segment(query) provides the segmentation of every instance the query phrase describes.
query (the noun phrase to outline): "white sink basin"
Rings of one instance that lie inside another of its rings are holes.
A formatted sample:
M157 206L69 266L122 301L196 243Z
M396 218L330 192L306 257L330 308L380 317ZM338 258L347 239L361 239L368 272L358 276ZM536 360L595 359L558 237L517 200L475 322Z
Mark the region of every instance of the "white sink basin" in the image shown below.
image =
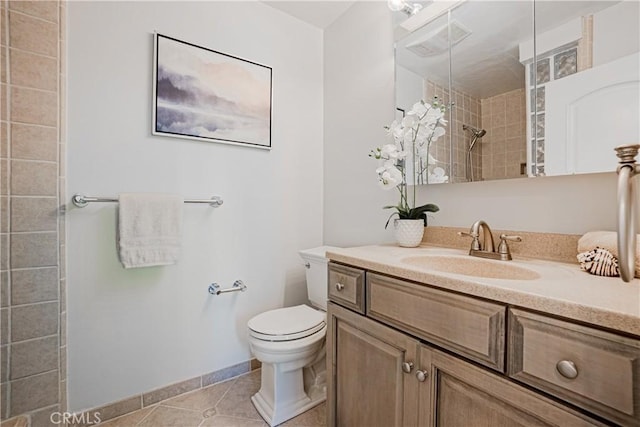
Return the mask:
M540 275L536 271L516 265L510 264L510 261L496 261L470 257L471 256L454 256L422 255L403 258L401 262L415 267L419 267L446 273L456 274L477 277L497 279L518 280L532 280L539 279Z

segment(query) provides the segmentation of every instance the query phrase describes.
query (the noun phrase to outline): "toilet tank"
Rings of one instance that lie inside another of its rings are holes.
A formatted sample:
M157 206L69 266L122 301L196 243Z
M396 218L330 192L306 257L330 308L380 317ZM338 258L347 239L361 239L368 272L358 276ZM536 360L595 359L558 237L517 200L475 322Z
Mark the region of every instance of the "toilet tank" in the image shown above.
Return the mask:
M329 261L324 254L328 251L339 248L328 246L323 246L315 248L298 251L305 264L306 270L306 280L309 300L312 305L326 311L327 305L327 281L328 269L327 265Z

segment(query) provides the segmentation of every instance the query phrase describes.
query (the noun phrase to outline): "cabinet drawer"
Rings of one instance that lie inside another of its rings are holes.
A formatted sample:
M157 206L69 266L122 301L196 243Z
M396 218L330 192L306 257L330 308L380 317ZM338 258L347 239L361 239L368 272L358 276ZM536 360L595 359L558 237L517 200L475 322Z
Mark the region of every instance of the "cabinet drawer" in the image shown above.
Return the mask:
M367 316L388 324L499 371L504 373L505 324L506 306L456 294L376 274L367 273Z
M511 377L565 400L622 425L640 426L640 341L580 325L517 309L509 309L509 348L508 373Z
M360 313L364 313L364 278L365 272L362 270L333 263L329 263L328 272L328 299L356 311Z

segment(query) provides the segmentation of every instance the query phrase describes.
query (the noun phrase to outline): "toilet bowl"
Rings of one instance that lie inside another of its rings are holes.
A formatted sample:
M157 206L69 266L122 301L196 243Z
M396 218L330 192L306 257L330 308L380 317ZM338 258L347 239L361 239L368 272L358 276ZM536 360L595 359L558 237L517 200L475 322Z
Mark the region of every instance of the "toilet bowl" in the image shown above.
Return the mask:
M248 324L250 348L254 356L262 363L261 388L251 399L258 412L270 426L278 425L310 409L326 400L326 359L325 355L327 263L325 252L333 248L325 246L299 252L307 269L307 285L310 302L314 307L302 305L271 310L260 314L249 320Z

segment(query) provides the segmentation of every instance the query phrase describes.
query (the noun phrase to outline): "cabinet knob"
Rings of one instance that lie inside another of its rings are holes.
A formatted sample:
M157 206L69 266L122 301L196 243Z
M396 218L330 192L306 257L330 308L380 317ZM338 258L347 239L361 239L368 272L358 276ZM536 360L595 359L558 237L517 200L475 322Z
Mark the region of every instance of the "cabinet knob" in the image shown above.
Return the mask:
M345 285L341 283L336 283L335 287L338 292L342 291L344 289Z
M578 371L577 367L573 361L567 360L562 360L557 363L556 368L559 373L564 377L568 379L575 379L578 375Z
M417 372L416 370L416 377L419 382L424 382L428 377L428 372L422 370L418 370Z
M411 373L412 370L414 366L413 362L406 362L402 363L402 370L406 373Z

